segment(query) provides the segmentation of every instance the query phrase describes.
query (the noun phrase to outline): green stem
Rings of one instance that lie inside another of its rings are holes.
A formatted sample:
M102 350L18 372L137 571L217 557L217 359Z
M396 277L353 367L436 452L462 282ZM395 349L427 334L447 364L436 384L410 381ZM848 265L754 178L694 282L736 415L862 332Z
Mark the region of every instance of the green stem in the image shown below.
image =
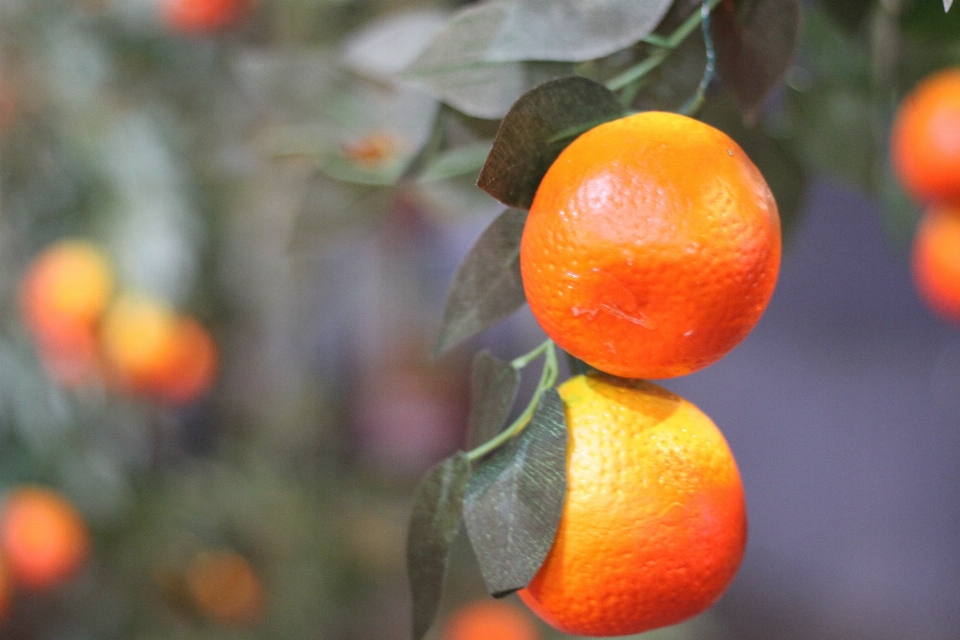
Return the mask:
M558 374L558 363L554 343L549 339L529 353L513 361L512 365L516 367L519 361L523 367L542 353L545 353L545 360L537 388L525 409L513 422L496 436L490 440L467 453L468 459L473 462L482 458L495 450L520 433L532 418L539 404L540 397L544 391L552 387L556 382Z
M520 369L527 365L553 346L553 340L548 339L528 353L515 359L510 363L513 368Z
M613 91L617 91L642 78L654 70L668 58L671 52L691 34L700 24L704 16L704 11L695 11L666 38L653 34L643 39L643 41L658 48L642 61L606 82L606 87ZM708 9L708 14L721 0L708 0L704 3Z

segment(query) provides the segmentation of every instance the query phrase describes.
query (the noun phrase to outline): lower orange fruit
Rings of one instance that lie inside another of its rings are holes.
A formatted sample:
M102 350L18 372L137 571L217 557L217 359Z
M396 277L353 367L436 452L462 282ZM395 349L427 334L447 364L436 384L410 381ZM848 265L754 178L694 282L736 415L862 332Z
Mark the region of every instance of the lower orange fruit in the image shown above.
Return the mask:
M914 281L922 300L940 317L949 322L960 323L960 205L934 205L925 212L918 227L913 246L912 262Z
M467 604L455 610L444 625L440 638L444 640L540 640L541 634L529 616L516 607L502 600L482 600Z
M747 533L745 500L738 469L725 439L711 420L688 401L652 383L592 374L573 378L559 387L569 431L567 495L556 539L541 569L526 589L519 591L520 598L542 619L565 633L588 636L612 636L634 634L680 622L706 610L717 600L737 572L745 548Z
M251 626L259 622L263 614L264 600L263 586L251 563L243 556L233 551L221 550L200 553L192 561L187 573L187 585L195 606L199 612L212 621L229 626Z

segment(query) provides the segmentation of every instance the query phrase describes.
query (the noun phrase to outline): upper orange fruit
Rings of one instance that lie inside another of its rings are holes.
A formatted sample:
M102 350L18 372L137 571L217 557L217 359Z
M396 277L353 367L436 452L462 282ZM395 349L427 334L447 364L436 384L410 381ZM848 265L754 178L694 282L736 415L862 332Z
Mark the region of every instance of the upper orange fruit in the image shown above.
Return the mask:
M960 204L947 206L942 205L929 208L923 215L914 240L912 259L914 282L924 302L936 313L945 320L960 324Z
M558 388L564 403L569 435L567 467L568 487L557 536L541 569L519 596L535 613L560 630L574 635L607 636L634 634L686 620L711 606L732 580L744 553L747 531L745 500L738 469L726 441L710 419L689 402L651 383L619 379L601 374L574 377Z
M960 69L950 69L933 74L919 83L902 102L892 127L891 138L891 159L901 183L912 196L922 202L960 199Z
M12 491L5 499L0 516L0 544L9 569L15 583L29 589L40 590L52 587L70 578L82 565L89 555L90 549L89 533L82 517L70 503L58 493L42 487L27 486Z
M250 8L253 0L163 0L161 7L164 21L171 30L183 33L206 33L225 28L238 21Z
M628 378L663 378L687 374L715 362L740 342L758 321L774 290L781 254L780 225L776 203L760 172L735 142L718 129L684 116L660 112L645 112L598 126L575 139L550 167L537 190L521 240L520 261L524 289L533 314L547 334L564 350L605 372Z

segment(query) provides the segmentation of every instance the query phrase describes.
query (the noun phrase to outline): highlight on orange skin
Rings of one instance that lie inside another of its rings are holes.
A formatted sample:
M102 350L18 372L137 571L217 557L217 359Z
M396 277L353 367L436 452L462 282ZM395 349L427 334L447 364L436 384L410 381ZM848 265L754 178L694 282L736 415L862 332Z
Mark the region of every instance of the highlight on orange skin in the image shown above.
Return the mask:
M920 82L901 103L891 130L891 159L897 175L905 189L917 200L923 203L950 200L956 201L960 196L960 68L952 68L932 74Z
M62 383L73 386L90 379L97 371L97 325L114 292L114 270L103 249L91 242L80 239L69 239L52 244L42 251L32 262L22 278L20 292L20 305L23 318L36 342L43 363L54 377Z
M186 582L193 603L199 613L214 622L228 626L244 627L253 626L262 619L264 607L264 591L260 578L247 558L232 550L202 551L192 561L187 571Z
M491 599L476 601L463 606L454 611L444 624L440 636L441 640L540 640L541 635L537 627L529 617L517 607L505 601Z
M934 313L947 322L960 324L960 205L932 206L924 214L915 236L912 255L912 270L914 282L921 299Z
M24 486L10 492L5 499L0 514L0 545L14 584L31 591L42 591L59 585L73 577L87 560L90 554L90 540L86 523L71 503L55 491L37 486Z

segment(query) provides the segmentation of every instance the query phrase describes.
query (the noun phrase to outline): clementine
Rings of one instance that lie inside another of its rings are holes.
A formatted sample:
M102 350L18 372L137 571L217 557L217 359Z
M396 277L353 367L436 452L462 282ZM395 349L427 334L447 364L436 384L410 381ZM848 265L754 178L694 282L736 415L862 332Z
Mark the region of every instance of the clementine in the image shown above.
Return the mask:
M482 600L467 604L455 610L445 623L440 637L445 640L539 640L541 635L532 620L526 614L516 607L503 600Z
M900 105L891 130L890 150L893 167L904 188L918 201L925 202L960 199L960 68L952 68L935 73L922 80L905 98Z
M262 617L264 595L260 579L250 563L244 556L232 551L203 551L193 559L187 573L187 586L197 610L212 621L229 626L247 626L255 624Z
M62 382L72 385L86 380L97 369L96 326L113 293L114 275L112 266L103 249L91 242L79 239L69 239L50 245L32 261L21 282L20 305L25 322L34 337L43 362L55 377Z
M14 583L30 590L39 591L58 585L73 576L88 558L90 551L89 533L82 517L68 500L53 490L37 486L24 486L10 492L4 501L0 515L0 544Z
M716 601L736 573L745 548L747 529L745 501L738 469L725 439L712 421L691 403L650 382L621 379L599 373L572 378L557 389L564 401L569 437L567 466L568 487L557 536L541 569L519 596L536 614L561 631L575 635L606 636L633 634L680 622L705 610Z
M213 32L227 27L237 22L250 8L251 0L163 0L161 7L163 20L168 28L175 32L190 34Z
M175 350L175 361L165 376L158 379L155 394L160 400L178 405L188 403L197 399L209 390L215 380L218 367L218 352L216 344L208 330L192 317L185 316L180 318L177 330Z
M960 205L933 205L925 211L915 236L912 254L912 268L915 285L923 301L940 317L949 322L960 323Z
M539 185L521 238L520 262L523 285L531 310L545 332L563 349L603 372L630 378L661 378L684 375L715 362L739 343L758 321L774 290L781 254L780 224L776 203L760 172L735 142L718 129L679 114L645 112L597 126L579 137L560 154Z

